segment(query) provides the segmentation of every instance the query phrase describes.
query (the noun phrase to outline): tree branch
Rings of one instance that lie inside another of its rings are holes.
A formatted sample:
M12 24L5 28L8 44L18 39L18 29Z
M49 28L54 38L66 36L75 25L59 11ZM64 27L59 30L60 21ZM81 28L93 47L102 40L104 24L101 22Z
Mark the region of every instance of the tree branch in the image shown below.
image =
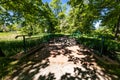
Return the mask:
M3 4L4 4L10 1L11 0L6 0L8 1L2 1L4 2L0 1L0 5Z

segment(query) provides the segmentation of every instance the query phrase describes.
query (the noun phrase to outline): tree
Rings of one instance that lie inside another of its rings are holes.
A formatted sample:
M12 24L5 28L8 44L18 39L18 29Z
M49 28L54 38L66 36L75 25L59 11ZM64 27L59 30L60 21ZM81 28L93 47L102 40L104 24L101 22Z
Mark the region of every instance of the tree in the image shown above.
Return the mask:
M104 5L102 5L102 10L107 10L103 12L105 13L106 11L106 14L100 16L102 16L102 24L108 26L109 29L110 27L115 35L115 39L118 39L118 37L120 33L120 13L119 15L120 11L119 12L120 8L120 1L119 0L115 0L111 1L106 0L100 3ZM106 4L103 4L104 3Z
M65 21L66 14L65 16L66 8L66 4L63 5L61 1L62 0L53 0L50 2L50 6L56 18L57 23L55 29L56 27L56 32L62 32L62 27L64 26L61 26L61 25L63 21L64 19Z
M61 0L52 0L50 4L51 7L53 12L54 12L55 16L58 17L58 14L63 11L62 10L61 4L62 6Z
M48 4L46 2L45 4L41 2L43 1L39 0L33 0L35 1L27 0L22 0L24 1L18 0L14 0L16 1L11 0L7 1L1 0L0 2L0 6L2 6L6 11L6 12L10 11L15 15L15 12L17 16L15 16L14 16L16 20L11 19L13 20L10 21L14 21L16 24L17 20L19 23L25 22L23 23L26 23L26 25L30 25L32 28L36 26L34 26L35 24L42 25L44 27L49 28L49 30L48 28L49 32L53 32L55 31L54 27L56 23L56 22L55 18L56 19ZM11 20L6 21L5 17L2 17L3 20L4 18L6 22L10 23L12 22L8 22ZM9 16L7 14L6 18L7 16L7 20ZM1 15L0 13L1 17L3 13L4 15L3 11ZM10 16L10 18L13 18L13 16ZM43 24L44 22L44 26Z
M96 18L97 20L97 15L99 14L96 9L93 8L93 6L92 2L91 2L87 0L85 0L89 2L85 3L84 0L73 0L75 1L71 0L69 1L69 5L70 3L72 10L71 8L70 14L69 14L71 18L69 19L72 20L71 24L72 22L71 26L74 28L78 29L83 33L87 33L92 32L90 31L94 29L93 24L93 23L95 20Z
M118 38L118 36L120 32L120 13L119 15L120 11L120 1L118 0L93 0L70 0L69 3L71 6L72 8L71 15L72 13L71 17L74 18L72 24L74 24L74 26L77 26L79 23L79 26L81 26L80 29L80 30L85 31L85 33L92 29L92 27L93 23L99 20L103 21L101 23L101 24L108 27L108 28L113 30L114 33L116 38ZM87 5L86 3L87 1ZM81 22L81 25L80 24Z

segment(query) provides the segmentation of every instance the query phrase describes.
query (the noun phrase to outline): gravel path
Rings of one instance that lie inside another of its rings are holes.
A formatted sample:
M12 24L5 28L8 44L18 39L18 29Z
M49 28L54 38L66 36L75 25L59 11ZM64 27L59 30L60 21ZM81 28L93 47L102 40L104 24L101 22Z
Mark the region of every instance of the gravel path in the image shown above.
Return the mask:
M105 70L99 66L97 65L96 61L91 53L89 49L85 48L81 45L77 45L75 39L64 37L58 37L60 38L55 38L50 40L49 44L46 44L44 48L41 49L33 55L31 55L28 59L29 61L24 62L19 66L17 68L14 72L10 77L8 80L113 80L110 74L107 74Z

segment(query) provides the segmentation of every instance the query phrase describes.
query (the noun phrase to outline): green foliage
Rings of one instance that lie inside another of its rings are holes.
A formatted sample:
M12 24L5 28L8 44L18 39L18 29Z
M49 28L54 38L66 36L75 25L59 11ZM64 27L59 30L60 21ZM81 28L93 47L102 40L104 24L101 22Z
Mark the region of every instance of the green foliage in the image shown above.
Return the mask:
M29 26L37 27L36 26L36 25L40 25L43 26L38 28L40 28L44 27L48 28L49 32L54 32L54 29L56 28L54 28L57 22L56 18L48 4L49 3L44 3L46 4L42 3L42 1L41 0L29 1L30 0L26 1L25 0L23 1L15 0L17 1L10 1L8 2L0 1L0 3L4 3L2 4L0 4L5 10L6 8L6 12L1 12L0 16L1 18L0 22L1 21L2 23L3 21L2 25L7 24L3 22L6 22L10 25L9 23L18 23L22 24L22 28L23 26L24 28L23 23L25 23L25 26L29 28ZM35 29L34 27L32 32L33 34L35 33L39 33L34 31L36 31L36 27ZM10 30L12 27L13 26L10 26ZM29 32L31 30L30 28ZM25 29L27 29L26 27Z
M119 7L120 2L118 1L110 1L106 0L102 1L92 0L69 0L70 9L69 13L65 14L67 9L66 8L67 4L63 5L60 0L52 0L49 5L49 3L42 3L42 1L41 0L37 0L31 1L27 0L19 1L20 0L5 2L7 1L1 0L0 3L0 24L2 25L6 24L7 26L11 24L11 23L13 24L25 22L26 23L26 27L33 26L33 30L32 33L38 33L34 27L36 27L36 24L41 26L43 27L38 27L42 29L40 30L47 28L48 32L53 32L51 33L60 32L74 32L75 30L79 30L83 33L91 33L94 29L94 25L92 24L98 20L102 20L102 25L104 25L108 27L108 28L113 30L111 31L118 36L119 30L118 31L119 27L117 24L119 24L119 13L120 5ZM16 30L15 27L8 26L11 28ZM63 22L63 26L62 24Z
M69 15L70 15L70 19L69 17L70 21L69 19L71 25L69 25L73 28L79 29L82 33L90 33L93 29L94 31L93 22L96 21L94 20L98 18L96 17L98 14L97 10L93 8L93 7L92 3L89 2L88 4L84 4L84 1L74 0L76 1L70 0L69 3L71 5L72 9L71 8Z
M23 51L23 43L22 39L18 40L1 40L0 42L0 46L3 51L4 52L6 56L11 56L16 54L22 51ZM30 38L26 38L26 48L28 49L34 46L39 45L42 41L43 43L43 39L45 39L42 34L40 35L34 36ZM46 39L47 39L47 38L46 37ZM17 46L17 47L16 48L16 46Z
M20 30L22 34L26 34L31 35L41 34L30 38L26 37L26 45L27 49L28 49L37 45L43 42L46 42L51 38L65 35L67 33L72 34L72 37L78 38L78 42L88 47L97 51L99 51L96 53L101 53L101 47L103 47L104 52L103 54L110 57L120 61L120 54L119 56L120 48L120 42L118 41L113 40L115 37L120 38L119 36L120 32L120 1L118 0L69 0L68 4L63 5L60 0L53 0L49 3L43 3L42 0L0 0L0 32L6 31L16 31ZM11 33L5 33L5 37L7 34L7 38L3 39L4 37L4 32L1 36L1 32L0 34L0 42L0 46L5 54L7 56L11 56L23 50L23 43L22 39L19 40L9 39L9 34ZM3 68L4 69L11 67L12 66L6 66L12 61L8 61L6 64L4 59L0 59L2 63L2 67L0 67L0 72ZM101 26L102 27L97 30L95 30L94 25L95 22L99 21L100 19L101 21ZM110 67L111 71L108 72L115 73L118 69L118 75L120 71L118 68L114 70ZM66 5L69 5L70 11L66 14L67 9L65 8L69 7ZM102 45L102 38L104 38L104 45ZM108 67L111 65L106 65L104 67ZM8 74L6 70L5 75ZM0 73L0 78L2 75L2 73ZM46 32L45 33L45 34L42 33ZM62 34L58 34L60 33L62 33Z
M102 61L98 60L97 61L98 65L99 65L106 69L107 72L111 74L120 76L120 70L119 65L116 65L112 64L112 65L104 62L101 60Z
M114 39L114 35L111 31L110 29L104 28L100 28L102 29L95 30L92 35L94 35L98 37L99 36L104 36L105 38L113 40Z
M50 3L51 10L52 10L56 18L57 22L56 26L55 24L55 30L56 28L55 32L58 33L59 31L59 33L63 31L63 25L61 25L62 23L66 18L65 19L66 15L65 16L66 9L66 5L63 5L60 0L52 0Z
M75 38L79 38L81 36L81 32L78 30L75 31L70 35Z
M0 58L0 66L1 64L0 69L0 79L3 80L3 77L13 72L13 68L15 67L15 64L11 64L12 62L15 63L17 62L13 60L8 58Z
M105 26L109 29L111 29L111 33L112 32L116 35L114 36L118 38L120 30L119 31L120 27L119 25L120 23L120 17L119 13L120 5L119 6L120 2L119 0L114 1L114 0L113 1L105 0L101 1L93 0L80 0L82 1L76 0L69 0L69 3L72 8L70 11L70 19L72 19L68 21L72 24L69 26L72 26L72 28L77 27L80 31L84 33L88 33L94 30L93 23L97 21L97 20L101 20L102 21L101 24Z
M14 55L22 51L23 51L23 40L21 39L16 40L18 39L14 40L16 39L11 39L5 40L7 39L3 40L0 40L0 46L2 50L5 54L7 57ZM46 42L50 39L54 37L62 36L62 34L58 34L48 33L43 34L45 33L42 33L38 35L34 35L30 37L26 37L26 46L27 50L37 45L38 45L43 42ZM7 36L9 35L6 35L11 33L4 33L6 34L1 34Z
M50 4L50 6L51 6L54 13L57 18L59 16L57 15L61 12L62 12L61 4L62 6L61 0L52 0Z
M22 46L22 41L0 41L0 46L7 57L8 56L14 55L22 50L23 44ZM15 47L18 46L20 47ZM6 48L7 48L7 49L6 50Z
M104 43L102 46L102 36L100 37L96 37L84 36L85 35L81 36L78 40L79 43L84 45L90 48L95 50L96 51L100 54L101 53L101 49L103 45L103 55L109 56L110 58L120 61L119 53L118 55L116 52L120 52L120 43L116 41L108 39L104 37Z

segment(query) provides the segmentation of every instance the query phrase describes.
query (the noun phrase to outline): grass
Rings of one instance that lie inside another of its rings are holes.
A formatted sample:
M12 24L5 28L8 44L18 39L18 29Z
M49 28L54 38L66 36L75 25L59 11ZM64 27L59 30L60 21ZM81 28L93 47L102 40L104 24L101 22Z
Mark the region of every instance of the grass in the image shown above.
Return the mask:
M15 67L15 64L11 64L12 62L16 62L11 59L7 58L0 58L0 79L1 79L5 76L13 72L13 68ZM3 78L3 80L4 80L4 79Z
M108 39L106 38L104 43L104 47L103 47L105 52L103 52L103 54L110 57L111 59L111 55L113 60L113 58L119 62L120 62L120 42L114 40ZM93 36L81 35L81 36L77 38L77 42L84 45L85 46L86 46L95 50L99 53L96 54L100 54L102 44L101 46L101 38L97 38L95 35L95 37ZM98 60L97 62L98 64L99 65L105 69L107 71L105 72L111 74L115 75L120 76L120 65L111 64L113 65L109 64L108 64ZM111 53L112 51L112 55Z
M0 40L0 47L1 47L3 52L4 52L7 57L3 58L0 58L0 79L4 78L2 79L4 79L5 76L10 74L14 71L13 70L15 67L17 63L16 61L9 58L9 57L18 53L19 52L23 51L23 43L22 39L13 39L15 38L10 36L14 33L10 34L12 33L8 34L10 33L1 33L0 35L3 36L9 36L7 37L11 39L6 39L6 37L3 38L5 39ZM26 40L26 48L28 49L36 45L39 45L41 43L49 41L47 40L55 36L61 36L61 34L55 34L57 35L51 34L41 34L39 35L34 35L31 37L27 37Z
M16 40L15 37L16 36L20 34L19 32L0 32L0 41L5 41L10 40L8 41L12 40ZM21 39L23 38L18 38Z
M119 51L120 53L120 42L113 40L107 39L107 37L104 41L103 45L102 46L102 42L101 38L92 37L86 36L82 36L78 38L77 39L78 43L83 44L83 45L93 49L99 52L100 55L101 53L101 48L103 48L103 50L102 54L103 54L112 58L113 59L120 61L120 57L118 56L120 56Z
M0 47L1 47L3 52L4 52L6 56L10 56L15 54L23 50L23 42L22 37L20 38L15 39L15 36L20 34L18 33L20 32L8 32L4 33L0 33ZM101 43L101 39L99 38L88 36L84 35L80 35L82 36L76 37L79 43L84 45L88 47L96 50L100 52L101 50L102 45ZM60 33L56 34L46 34L40 33L42 34L34 35L31 37L26 37L26 48L28 49L34 46L39 44L40 43L47 41L47 39L46 38L48 38L56 36L65 35L63 34L58 34ZM120 42L114 41L115 40L106 39L104 42L104 47L103 47L106 51L114 52L118 52L119 54L120 50ZM48 36L45 38L46 37L44 37L42 36ZM116 55L119 57L120 56L120 55ZM109 54L108 52L106 53ZM119 59L120 59L120 58L117 58Z
M18 39L13 38L16 37L11 35L17 35L13 33L0 33L0 38L3 38L1 39L0 40L0 47L1 47L3 52L5 53L6 57L2 58L1 56L0 59L0 79L1 79L5 78L3 77L12 73L14 68L15 68L17 62L9 58L9 57L18 53L22 51L23 51L23 43L22 39L18 38ZM35 35L31 37L26 37L26 48L28 49L36 45L38 45L43 42L47 41L48 37L47 34L42 34L38 35Z
M1 79L5 77L3 76L5 76L13 72L14 67L15 68L17 61L16 61L9 59L9 55L10 56L17 54L19 52L23 51L23 42L21 38L16 39L14 38L17 34L16 35L13 31L13 33L0 33L0 46L7 57L4 58L0 58L0 75ZM28 49L34 46L44 42L45 42L49 41L47 40L55 36L61 36L65 34L41 34L39 35L34 35L31 37L27 37L26 40L26 45L27 49ZM100 50L101 42L100 38L91 37L87 36L80 36L82 37L77 37L77 41L81 44L82 44L90 48L92 48L99 51ZM109 73L118 75L119 77L120 75L120 70L119 66L113 65L109 65L99 61L97 62L103 67L108 70ZM109 47L106 49L116 51L120 52L119 51L120 47L120 43L113 40L105 40L105 46Z
M13 32L8 32L10 33L6 32L8 33L0 33L0 46L2 50L7 57L14 55L21 51L23 51L23 42L22 38L19 38L15 39L15 36L19 35ZM45 34L41 34L39 35L35 35L30 37L26 37L26 48L28 49L34 46L39 44L40 43L44 40L43 37Z
M21 51L23 51L23 40L24 39L20 38L15 39L15 36L19 35L19 33L13 32L9 32L5 33L0 33L0 46L2 50L5 54L7 57L14 55L20 52ZM26 36L26 49L32 48L32 47L40 44L40 43L48 41L48 39L52 37L57 36L64 35L62 34L52 34L48 33L50 34L42 33L40 34L31 36L31 37Z
M107 71L105 72L111 74L115 75L120 76L120 65L111 64L113 65L109 64L107 64L101 61L97 61L98 65L99 65L105 69Z

